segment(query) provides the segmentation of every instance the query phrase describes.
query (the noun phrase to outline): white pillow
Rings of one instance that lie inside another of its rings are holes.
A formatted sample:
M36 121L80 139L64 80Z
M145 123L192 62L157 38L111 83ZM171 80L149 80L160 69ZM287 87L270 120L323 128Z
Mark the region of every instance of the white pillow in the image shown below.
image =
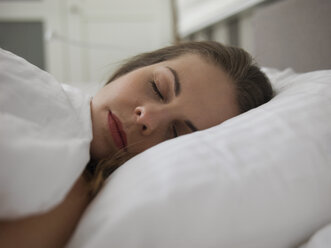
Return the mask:
M17 218L46 211L58 204L62 200L84 169L89 159L89 147L92 135L90 112L90 97L69 86L63 86L50 75L19 57L4 50L0 49L0 189L0 219L7 218Z
M138 248L167 248L171 247L190 248L199 247L272 248L295 247L305 242L312 233L331 221L331 71L319 71L297 75L290 70L281 72L274 70L265 70L270 77L277 94L270 102L212 128L162 143L133 158L112 174L103 189L86 211L68 247L73 248L95 247Z
M301 246L299 247L302 248L330 248L331 244L331 224L328 224L328 225L324 227L319 230L310 238L308 242Z

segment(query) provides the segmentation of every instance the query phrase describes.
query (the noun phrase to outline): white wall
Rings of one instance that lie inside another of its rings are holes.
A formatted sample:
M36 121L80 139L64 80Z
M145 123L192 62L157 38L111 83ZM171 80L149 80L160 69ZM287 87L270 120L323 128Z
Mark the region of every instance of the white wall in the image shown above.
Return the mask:
M182 20L182 34L189 34L183 38L185 39L194 40L207 40L211 39L222 43L226 45L235 45L243 48L254 56L255 54L254 36L253 31L254 30L253 23L253 15L256 8L261 2L267 2L267 0L255 1L248 1L240 5L240 0L229 0L225 1L209 0L206 1L202 0L178 0L179 10L177 11L181 12L181 18L185 18L187 15L187 20ZM196 15L204 15L202 22L198 26L197 22L202 18L196 18L196 22L189 22L189 19ZM239 38L235 43L233 43L233 35ZM207 14L211 14L215 13L213 17ZM233 26L234 23L235 29Z
M82 41L80 46L67 45L71 68L70 81L95 81L105 80L108 76L117 66L119 61L138 53L155 49L171 43L173 39L172 35L171 24L172 19L171 14L170 1L158 0L142 0L138 1L132 0L84 0L86 1L73 2L69 8L72 10L67 13L68 27L67 37L74 41ZM81 60L81 64L76 62Z
M267 0L177 0L179 22L178 23L179 34L183 37L185 37L200 30L215 24L244 11Z
M0 2L0 21L20 22L37 21L41 21L45 29L51 27L55 30L62 30L63 28L62 22L63 18L61 14L61 1L47 0L41 1L8 1ZM62 66L59 66L63 63L62 54L62 44L53 43L49 43L45 42L45 57L46 67L48 71L57 76L60 80L64 79L64 75Z
M45 31L46 69L60 81L70 83L77 83L100 82L107 78L121 60L141 52L154 49L171 44L173 40L172 19L170 0L53 0L43 0L39 1L10 1L0 2L0 21L19 21L42 20Z

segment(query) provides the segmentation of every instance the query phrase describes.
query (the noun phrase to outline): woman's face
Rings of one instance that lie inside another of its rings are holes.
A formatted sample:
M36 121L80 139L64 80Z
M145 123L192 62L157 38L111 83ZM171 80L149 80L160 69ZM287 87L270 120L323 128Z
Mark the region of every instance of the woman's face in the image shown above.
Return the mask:
M236 100L234 85L225 73L221 69L197 55L187 54L175 59L144 67L131 72L115 80L100 90L92 100L91 105L93 132L93 138L90 151L92 158L99 159L107 157L122 149L131 154L135 155L163 141L185 134L211 127L239 114L239 109Z

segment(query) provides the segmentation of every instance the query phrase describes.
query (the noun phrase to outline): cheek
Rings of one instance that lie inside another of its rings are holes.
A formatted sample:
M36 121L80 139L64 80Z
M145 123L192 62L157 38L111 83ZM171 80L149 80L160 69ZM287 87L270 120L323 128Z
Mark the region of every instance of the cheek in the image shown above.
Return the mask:
M124 84L117 87L117 88L113 95L113 100L122 104L134 104L132 103L136 102L137 98L139 98L139 88L131 84Z
M114 83L107 91L106 95L104 96L106 99L107 104L109 104L111 108L116 109L116 111L123 112L127 112L129 108L130 110L133 109L141 103L145 97L146 93L145 91L145 87L137 82L133 83L125 81L119 81L117 82L112 82Z
M160 137L154 136L149 136L149 137L138 135L134 135L132 138L132 145L129 149L129 152L135 155L136 155L158 144L164 141Z
M126 82L117 81L113 81L115 82L112 82L106 86L105 87L101 95L101 96L106 102L109 101L113 101L114 99L118 99L125 98L129 91L129 87L124 83Z

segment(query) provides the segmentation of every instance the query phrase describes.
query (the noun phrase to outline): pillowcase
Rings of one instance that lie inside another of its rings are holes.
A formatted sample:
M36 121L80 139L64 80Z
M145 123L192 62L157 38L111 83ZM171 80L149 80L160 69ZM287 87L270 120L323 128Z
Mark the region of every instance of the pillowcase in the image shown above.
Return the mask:
M281 71L265 69L272 82L276 95L270 102L212 128L164 142L131 159L111 175L105 186L88 208L68 246L70 248L98 247L139 248L155 247L160 248L179 247L183 248L206 247L267 248L297 247L305 241L318 229L331 221L331 70L297 74L290 70Z
M69 86L63 86L50 75L19 57L4 50L0 49L0 171L0 219L17 218L46 211L58 204L65 196L84 169L89 159L89 147L92 135L90 112L90 97Z
M324 227L319 230L310 238L308 242L301 246L299 247L302 248L329 248L331 243L331 224L328 224L328 225Z

